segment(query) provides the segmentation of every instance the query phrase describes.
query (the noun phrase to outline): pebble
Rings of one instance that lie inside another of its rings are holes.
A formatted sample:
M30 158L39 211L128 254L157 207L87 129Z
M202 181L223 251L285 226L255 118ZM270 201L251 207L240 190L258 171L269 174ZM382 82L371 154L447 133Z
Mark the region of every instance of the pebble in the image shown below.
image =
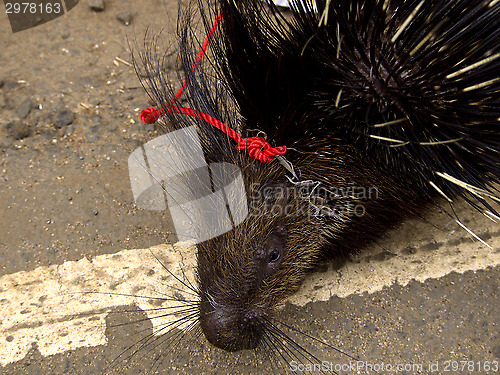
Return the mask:
M20 105L17 109L17 113L19 117L23 119L27 117L32 107L32 102L30 98L26 98Z
M119 21L125 25L127 26L130 25L130 24L132 20L132 16L131 12L127 11L123 11L125 12L118 13L116 17L118 21Z
M53 116L53 121L56 128L61 128L64 126L70 125L74 120L74 113L66 108L55 113L54 118Z
M7 134L11 137L16 140L19 140L27 137L31 135L30 127L26 123L18 121L13 121L8 123L4 126Z
M91 10L96 11L103 11L105 7L104 2L104 0L89 0L89 6Z

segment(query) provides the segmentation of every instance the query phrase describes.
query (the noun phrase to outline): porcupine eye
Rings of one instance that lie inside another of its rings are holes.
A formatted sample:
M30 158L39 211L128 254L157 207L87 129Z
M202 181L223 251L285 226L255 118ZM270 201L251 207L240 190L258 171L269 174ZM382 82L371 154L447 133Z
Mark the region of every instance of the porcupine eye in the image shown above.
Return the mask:
M273 249L269 257L269 262L272 263L273 263L279 260L281 255L279 250L277 249Z
M264 243L258 243L254 244L254 259L256 263L260 278L266 277L274 273L279 267L286 253L286 242L287 232L285 226L278 226L269 236Z

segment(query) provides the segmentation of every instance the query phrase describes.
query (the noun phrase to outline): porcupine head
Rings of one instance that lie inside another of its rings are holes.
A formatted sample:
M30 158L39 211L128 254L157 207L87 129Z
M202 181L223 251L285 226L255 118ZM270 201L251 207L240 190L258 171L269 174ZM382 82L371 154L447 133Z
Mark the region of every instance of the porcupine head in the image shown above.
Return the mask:
M193 53L197 50L190 17L179 17L180 58L187 76L187 97L190 107L220 120L246 137L262 133L272 146L287 145L286 163L275 160L264 163L235 148L235 141L203 119L172 113L168 104L172 94L152 48L141 56L149 94L165 113L168 131L194 126L207 164L234 165L240 172L244 187L244 200L227 195L225 203L234 211L246 211L246 217L231 230L198 243L197 272L199 295L199 321L206 338L219 348L232 351L257 347L272 323L272 316L283 301L297 290L307 274L325 254L333 254L355 250L370 242L403 217L416 213L438 194L456 196L463 193L449 180L436 180L435 169L470 180L483 191L488 191L488 180L498 180L498 131L493 132L493 124L500 115L498 99L487 89L471 98L458 95L461 86L471 87L475 80L496 76L490 65L483 64L481 78L470 75L464 82L447 78L443 70L462 64L469 46L474 46L474 61L480 61L498 50L498 6L487 8L479 1L421 2L421 15L414 12L418 4L413 1L340 1L292 2L293 14L288 18L260 1L219 1L210 7L200 1L198 5L207 30L218 14L223 15L210 43L210 53L196 69L192 69ZM469 7L473 8L481 24L466 28L458 41L454 39L458 32L444 33L454 18L462 16ZM222 219L222 212L206 210L202 215L209 218L207 225ZM180 195L202 181L187 181L179 191ZM471 164L476 173L472 176L457 175ZM184 150L181 159L189 168L190 151ZM479 114L471 112L481 100L485 110ZM473 122L477 127L457 128L461 123ZM491 83L493 92L498 89L498 81ZM428 180L433 181L434 190L428 188ZM423 148L424 141L435 146ZM473 140L469 143L464 139L464 134ZM441 50L446 61L439 60Z

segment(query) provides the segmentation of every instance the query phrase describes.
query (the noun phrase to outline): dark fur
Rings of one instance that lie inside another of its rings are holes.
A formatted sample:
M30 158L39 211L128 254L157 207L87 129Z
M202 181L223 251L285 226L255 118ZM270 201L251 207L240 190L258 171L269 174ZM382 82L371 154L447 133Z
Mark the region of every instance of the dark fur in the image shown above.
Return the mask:
M484 207L494 212L486 197L496 199L494 185L500 177L500 79L477 89L472 86L499 78L500 58L458 75L446 78L461 69L500 52L500 2L491 8L485 0L426 1L397 38L396 34L421 1L401 1L333 0L329 6L327 22L319 25L327 1L317 0L317 12L298 3L287 16L257 0L220 0L214 5L199 4L206 30L221 9L223 14L222 24L210 46L212 52L196 72L190 70L197 45L190 12L182 13L179 32L183 67L190 80L188 99L192 107L220 119L246 136L255 135L253 128L262 131L273 146L284 145L291 148L286 157L300 174L301 181L312 180L327 192L351 186L376 189L376 197L360 197L352 194L328 197L322 200L293 196L259 196L248 201L253 209L245 222L230 232L198 245L198 272L200 301L200 325L211 343L230 351L257 347L269 326L269 318L284 298L295 292L307 274L321 258L360 249L405 217L416 214L440 196L465 198L476 208ZM241 168L249 196L256 192L251 187L292 188L284 168L276 162L264 165L234 150L234 142L218 130L203 122L168 113L170 131L196 122L208 162L230 162ZM172 94L152 48L142 56L150 94L160 108ZM338 205L347 209L335 215L310 216L312 204L331 207ZM269 207L285 208L288 204L297 209L282 215L270 215ZM348 205L362 205L367 212L361 216L353 215ZM443 174L475 187L475 191L457 185Z

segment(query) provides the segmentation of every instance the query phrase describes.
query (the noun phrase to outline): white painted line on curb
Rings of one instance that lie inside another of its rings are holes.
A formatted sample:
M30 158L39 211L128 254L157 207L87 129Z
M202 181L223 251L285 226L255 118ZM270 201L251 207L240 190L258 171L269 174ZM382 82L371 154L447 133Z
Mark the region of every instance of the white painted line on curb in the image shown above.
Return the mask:
M85 346L94 346L106 344L105 329L106 311L116 307L135 304L144 311L158 306L158 299L150 302L145 298L136 298L119 294L165 297L172 292L166 285L180 286L162 267L151 253L151 251L178 277L183 277L180 265L184 264L184 271L192 282L195 248L178 244L175 251L171 246L160 246L149 249L125 250L115 254L97 256L91 261L85 258L78 261L68 261L60 265L41 267L29 272L19 272L0 277L0 338L2 345L0 352L0 366L20 360L28 353L32 342L37 342L39 351L46 356ZM167 321L160 318L153 320L153 329ZM164 301L161 306L178 306L176 302ZM150 312L146 311L149 317L154 316L154 311Z
M317 272L305 281L299 293L289 298L289 302L302 306L310 302L329 300L333 295L343 298L353 294L374 293L394 284L405 286L412 280L423 282L428 279L438 279L452 272L463 273L467 271L477 271L500 265L500 235L488 240L489 248L484 244L467 240L456 245L446 244L454 239L443 242L441 247L434 250L410 252L394 254L394 257L382 261L372 259L376 253L373 248L369 253L363 252L354 257L353 261L346 264L339 270L330 269L325 272Z
M181 286L161 266L152 255L151 250L177 277L183 277L180 265L185 265L182 269L189 280L193 281L193 268L195 260L195 248L178 244L175 249L171 246L158 246L150 249L125 250L115 254L98 256L91 260L68 261L60 265L41 267L29 272L19 272L0 277L0 338L2 345L0 352L0 362L2 366L20 360L28 353L32 342L37 342L41 354L46 356L85 346L106 345L105 328L106 311L112 308L134 304L144 310L158 306L156 301L150 302L146 299L115 295L106 293L119 293L158 297L169 294L168 285ZM371 293L396 283L404 285L414 279L421 281L431 278L439 278L453 271L460 272L483 269L500 265L500 235L487 240L492 250L477 242L455 241L459 236L442 233L438 248L431 251L403 252L381 262L363 252L358 259L345 265L339 270L317 273L308 279L299 293L288 299L291 303L302 305L312 301L328 300L332 296L344 297L354 293ZM167 320L153 319L153 330ZM445 243L453 239L455 245Z

